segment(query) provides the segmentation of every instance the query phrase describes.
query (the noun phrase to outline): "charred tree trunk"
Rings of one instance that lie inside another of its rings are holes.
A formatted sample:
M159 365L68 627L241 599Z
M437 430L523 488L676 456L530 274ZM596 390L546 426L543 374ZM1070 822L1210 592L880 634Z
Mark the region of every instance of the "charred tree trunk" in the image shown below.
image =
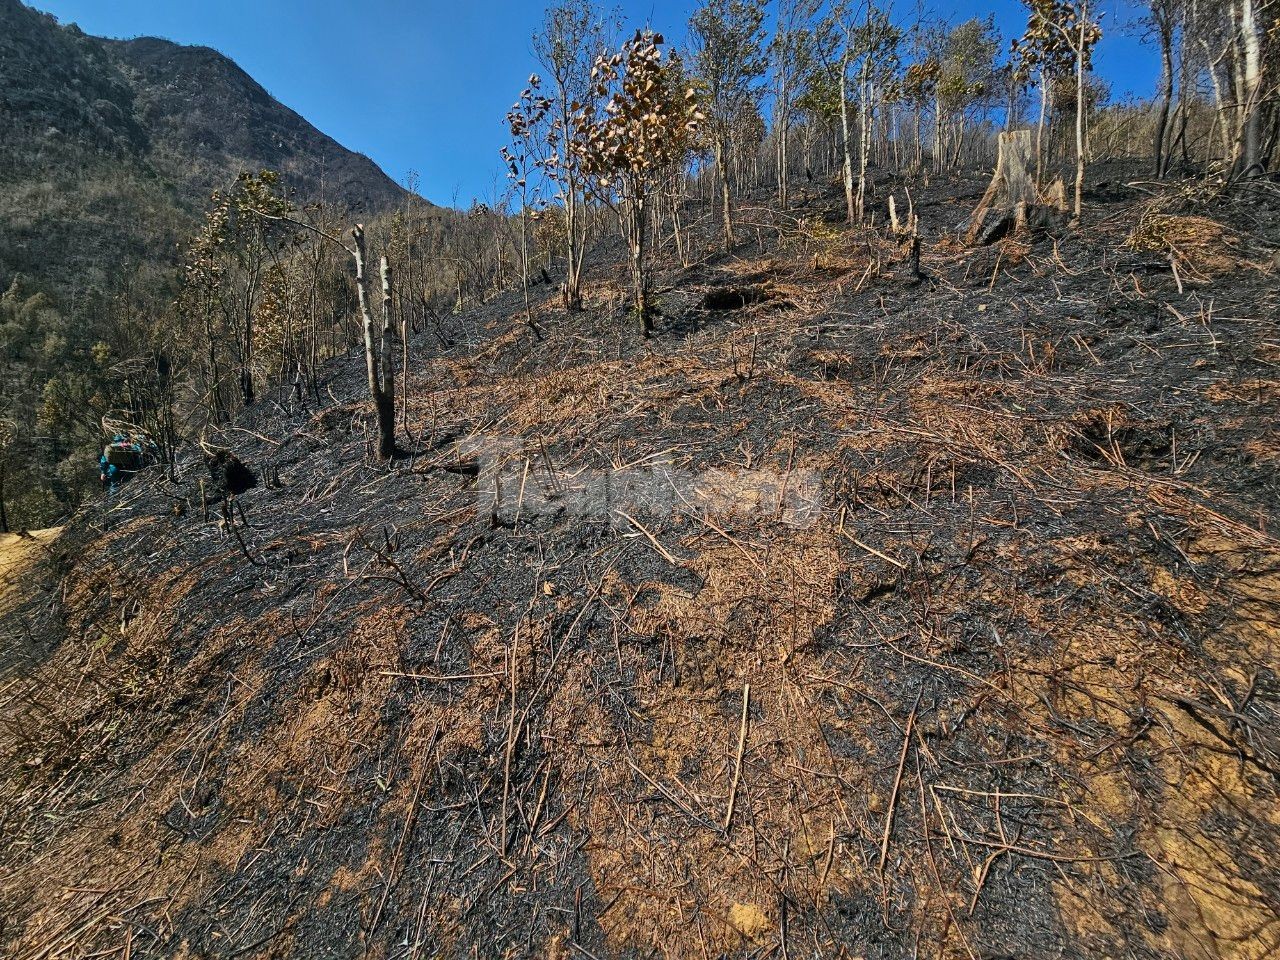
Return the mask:
M361 314L368 386L376 411L379 436L378 457L389 460L395 453L394 370L391 361L393 334L390 324L390 272L385 257L381 260L383 291L383 318L380 344L375 342L374 325L367 278L365 238L363 225L358 225L351 231L355 242L356 282L359 307Z
M1174 91L1173 26L1167 19L1161 19L1158 25L1162 62L1162 85L1160 107L1157 115L1153 147L1154 173L1158 179L1164 178L1168 172L1169 162L1169 150L1166 145L1170 114Z
M380 273L382 289L382 316L380 364L381 370L381 392L390 398L395 396L395 373L393 361L394 345L394 332L391 287L391 273L388 260L384 255L380 260Z
M367 380L371 395L375 400L380 391L380 380L378 368L378 357L374 342L373 319L369 303L368 282L366 272L366 252L363 225L358 225L351 231L355 243L356 283L359 308L361 313L363 337L365 352Z
M971 220L966 236L966 242L973 243L980 237L989 237L992 228L986 225L992 210L999 212L996 224L1003 222L1005 231L1017 221L1020 209L1024 216L1027 208L1035 205L1040 197L1028 171L1032 147L1030 130L1019 130L998 134L999 151L995 173Z

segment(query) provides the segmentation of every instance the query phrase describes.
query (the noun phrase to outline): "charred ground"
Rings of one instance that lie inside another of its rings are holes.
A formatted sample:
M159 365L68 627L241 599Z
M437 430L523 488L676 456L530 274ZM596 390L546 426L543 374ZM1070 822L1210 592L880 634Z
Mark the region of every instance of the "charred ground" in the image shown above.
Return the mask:
M751 241L729 256L661 274L657 337L637 338L611 264L595 267L586 313L565 317L548 298L536 307L545 340L532 339L515 294L455 319L414 344L403 460L377 466L358 358L335 364L323 401L278 397L211 439L251 465L260 482L228 507L209 502L208 474L195 457L171 480L148 477L78 517L57 542L59 587L7 613L6 635L26 637L1 683L0 944L10 956L867 956L1267 957L1279 949L1277 647L1280 625L1278 291L1273 259L1280 204L1265 188L1241 200L1131 184L1131 171L1101 170L1081 229L974 250L947 237L981 195L982 183L946 179L914 193L926 232L920 281L883 233L843 233L837 193L810 187L789 216L749 210ZM750 470L821 478L820 516L797 526L763 509L592 520L555 507L496 513L478 501L474 439L522 438L511 458L536 479L648 462L719 478Z

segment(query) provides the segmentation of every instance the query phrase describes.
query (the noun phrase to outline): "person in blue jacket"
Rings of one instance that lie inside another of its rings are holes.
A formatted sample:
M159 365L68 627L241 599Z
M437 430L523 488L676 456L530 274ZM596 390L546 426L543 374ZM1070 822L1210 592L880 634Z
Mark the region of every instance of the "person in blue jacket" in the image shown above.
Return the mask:
M109 493L114 493L119 482L119 471L117 467L109 462L107 454L104 452L100 457L100 479L103 490Z
M135 473L143 467L158 460L159 451L157 445L145 434L140 436L116 433L99 458L100 478L104 491L115 492L122 483L132 478ZM111 463L113 453L117 454L118 463ZM122 451L133 456L118 456Z

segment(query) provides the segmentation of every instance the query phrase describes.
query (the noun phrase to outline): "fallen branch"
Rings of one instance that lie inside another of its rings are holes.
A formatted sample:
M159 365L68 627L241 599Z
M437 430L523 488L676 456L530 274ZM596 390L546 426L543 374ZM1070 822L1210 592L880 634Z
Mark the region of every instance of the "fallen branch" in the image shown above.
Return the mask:
M918 694L907 723L904 735L903 744L891 795L886 815L877 870L879 874L883 876L889 848L891 833L897 801L920 699Z
M742 765L749 722L750 684L744 684L742 703L742 712L734 775L731 786L723 831L728 834L733 816L738 788L740 782Z

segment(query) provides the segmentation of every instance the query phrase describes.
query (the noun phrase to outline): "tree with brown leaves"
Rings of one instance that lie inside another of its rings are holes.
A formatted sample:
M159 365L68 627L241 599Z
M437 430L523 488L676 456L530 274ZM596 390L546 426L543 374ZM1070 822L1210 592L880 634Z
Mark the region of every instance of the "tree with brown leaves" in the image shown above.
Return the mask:
M649 197L672 167L684 164L691 147L691 139L703 119L693 90L677 83L680 73L676 56L664 61L661 34L640 30L612 56L599 58L592 70L592 96L574 116L574 134L571 145L586 176L594 183L597 196L618 210L628 245L634 307L645 337L652 332L647 255ZM600 111L593 106L595 101L606 104Z

